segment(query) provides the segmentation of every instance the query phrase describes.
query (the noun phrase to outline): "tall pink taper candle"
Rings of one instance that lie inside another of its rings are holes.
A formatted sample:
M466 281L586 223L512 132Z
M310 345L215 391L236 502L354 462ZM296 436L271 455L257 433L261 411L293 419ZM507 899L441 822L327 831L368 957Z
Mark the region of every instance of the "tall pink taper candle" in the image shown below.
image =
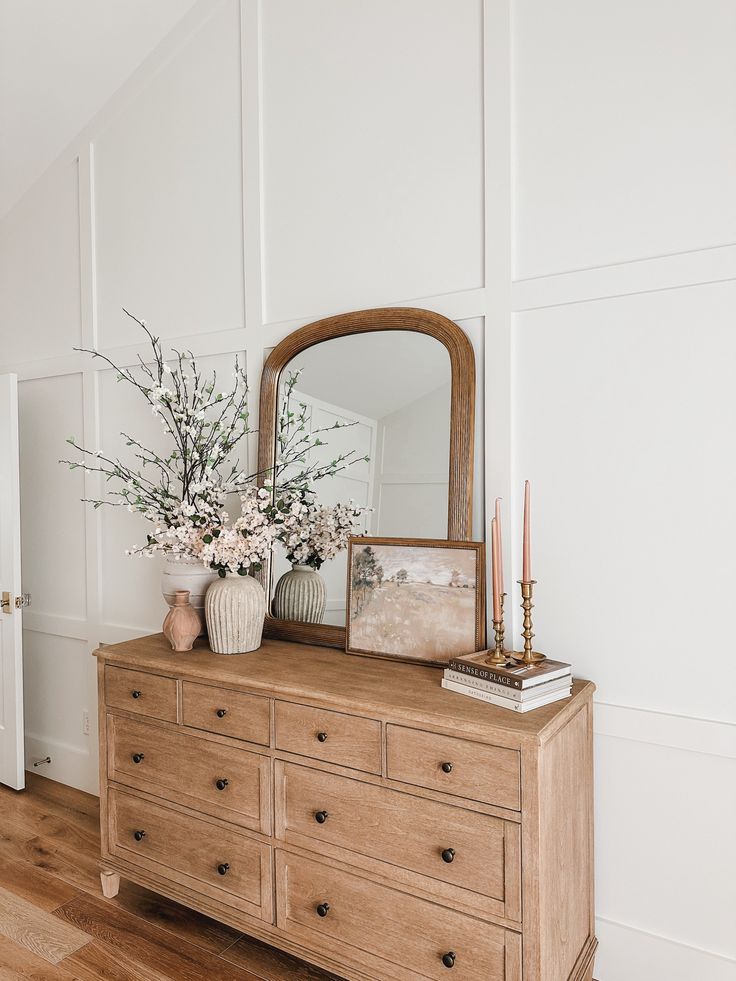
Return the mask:
M495 505L495 520L497 528L498 538L498 584L499 596L502 596L504 592L504 576L503 557L502 534L502 526L500 510L500 498L496 498Z
M500 607L499 572L499 550L498 525L495 516L491 522L492 567L493 616L494 621L499 621L501 616Z
M528 480L525 481L523 524L523 567L522 578L524 582L528 582L532 581L531 566L530 539L530 485Z

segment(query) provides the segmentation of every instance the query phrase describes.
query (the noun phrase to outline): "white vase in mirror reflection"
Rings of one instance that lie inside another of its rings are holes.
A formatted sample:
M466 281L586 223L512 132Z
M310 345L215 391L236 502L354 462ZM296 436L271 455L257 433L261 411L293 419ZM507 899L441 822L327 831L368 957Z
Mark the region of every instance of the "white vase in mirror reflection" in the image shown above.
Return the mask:
M211 583L218 579L218 573L203 565L201 561L194 558L182 557L178 558L168 558L165 563L162 578L162 594L169 607L173 607L175 603L176 592L180 590L188 590L190 595L189 600L192 607L199 613L202 624L202 632L200 636L204 634L204 604L206 591Z
M273 600L273 614L278 619L311 623L322 623L326 607L326 591L324 581L318 572L309 566L294 563L290 571L281 576L276 585Z
M229 573L223 578L219 578L209 586L205 598L205 610L210 649L219 654L238 654L250 652L260 647L266 611L265 593L260 583L252 576Z

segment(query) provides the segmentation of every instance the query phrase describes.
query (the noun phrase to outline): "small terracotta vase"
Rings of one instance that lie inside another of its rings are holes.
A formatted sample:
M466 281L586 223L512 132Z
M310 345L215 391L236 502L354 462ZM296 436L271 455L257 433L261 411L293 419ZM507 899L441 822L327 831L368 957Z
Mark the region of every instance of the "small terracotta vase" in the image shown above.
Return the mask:
M199 613L191 605L189 601L190 594L189 590L176 590L173 605L170 609L163 623L163 632L174 651L181 652L190 651L195 640L202 631L202 623Z

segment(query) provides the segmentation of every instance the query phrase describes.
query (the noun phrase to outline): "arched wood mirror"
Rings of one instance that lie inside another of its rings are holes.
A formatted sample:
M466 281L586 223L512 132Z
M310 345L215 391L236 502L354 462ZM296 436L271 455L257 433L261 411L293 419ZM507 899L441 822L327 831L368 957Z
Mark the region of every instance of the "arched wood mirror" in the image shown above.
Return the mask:
M329 505L350 500L371 510L362 515L360 530L374 536L409 538L440 538L464 542L471 538L475 372L473 349L465 333L455 323L432 311L407 308L385 308L348 313L314 322L295 331L274 348L264 367L260 392L259 471L269 472L281 451L285 423L315 434L302 465L329 468L332 460L348 455L335 473L314 483L319 502ZM326 609L319 623L273 617L273 595L279 577L290 569L285 550L279 545L269 568L261 572L269 609L265 629L266 636L337 647L344 647L347 570L346 552L327 560L319 571L326 585Z

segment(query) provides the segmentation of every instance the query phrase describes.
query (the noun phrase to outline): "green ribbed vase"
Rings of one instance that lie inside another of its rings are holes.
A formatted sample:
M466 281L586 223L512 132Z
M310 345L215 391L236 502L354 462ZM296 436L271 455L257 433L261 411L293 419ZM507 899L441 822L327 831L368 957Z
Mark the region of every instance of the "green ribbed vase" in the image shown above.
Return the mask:
M273 613L278 619L308 623L322 623L326 607L326 592L324 580L312 567L293 563L291 571L287 572L278 581L273 596Z

